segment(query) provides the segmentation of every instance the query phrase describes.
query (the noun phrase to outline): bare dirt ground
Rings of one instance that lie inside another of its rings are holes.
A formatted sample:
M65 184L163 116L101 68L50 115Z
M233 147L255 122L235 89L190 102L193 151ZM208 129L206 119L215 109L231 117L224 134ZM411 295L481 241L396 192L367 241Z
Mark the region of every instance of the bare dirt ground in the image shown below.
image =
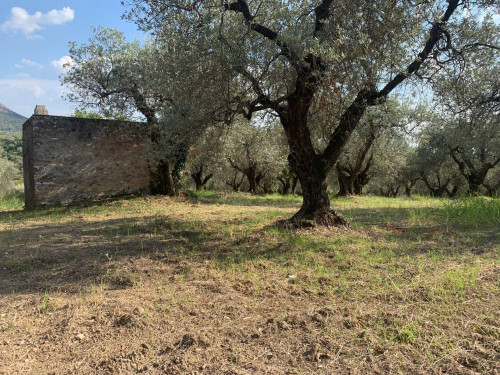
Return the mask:
M427 205L432 215L412 222L405 213L413 203L399 209L383 202L350 201L338 208L356 223L352 229L297 233L280 231L271 225L278 219L292 215L298 202L271 201L221 205L216 202L173 201L166 198L141 198L85 207L60 208L33 212L0 212L0 374L444 374L500 374L499 241L495 227L442 229L435 206Z

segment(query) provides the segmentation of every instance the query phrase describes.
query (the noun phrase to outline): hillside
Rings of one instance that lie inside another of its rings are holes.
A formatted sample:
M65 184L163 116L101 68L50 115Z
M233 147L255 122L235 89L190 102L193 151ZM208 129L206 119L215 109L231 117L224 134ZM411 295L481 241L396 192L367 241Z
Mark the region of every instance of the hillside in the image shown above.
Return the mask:
M27 120L25 117L16 113L0 103L0 131L13 132L21 132L23 123Z

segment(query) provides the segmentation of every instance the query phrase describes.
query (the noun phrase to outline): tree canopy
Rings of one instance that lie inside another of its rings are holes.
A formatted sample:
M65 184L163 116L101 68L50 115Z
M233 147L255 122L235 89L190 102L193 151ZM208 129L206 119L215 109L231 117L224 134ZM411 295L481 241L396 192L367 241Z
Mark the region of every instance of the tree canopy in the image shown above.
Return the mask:
M327 175L340 157L344 146L369 107L382 104L393 90L413 76L430 76L448 62L456 60L457 53L491 44L487 34L473 31L484 27L471 19L469 28L461 27L464 11L487 11L494 1L370 1L353 0L337 1L257 1L133 0L125 3L132 6L126 16L161 41L183 40L182 50L175 51L189 57L184 62L196 71L202 70L207 77L218 76L228 88L211 97L224 113L238 113L250 119L261 110L279 119L287 137L289 148L289 162L300 180L304 197L303 206L293 221L312 220L326 224L345 223L330 207L326 183ZM204 88L211 89L212 83L202 82ZM470 38L456 36L469 32Z
M298 178L304 199L301 209L289 222L294 225L317 223L328 225L345 224L346 220L332 210L328 193L328 176L336 169L341 191L361 193L364 185L372 180L386 195L395 195L403 185L407 195L419 180L431 190L448 191L443 181L469 182L469 191L477 190L477 185L497 186L488 175L495 176L499 102L498 61L500 26L493 21L492 14L500 9L498 2L491 0L370 1L352 0L302 0L293 2L276 0L127 0L125 17L134 21L148 36L144 42L127 42L120 31L98 28L88 43L71 45L72 63L62 81L74 87L68 98L86 108L94 108L107 117L119 115L133 116L142 115L150 125L151 144L149 158L160 180L175 188L185 160L198 189L221 171L232 171L224 181L237 191L244 183L244 174L251 192L265 191L279 180L284 191ZM418 106L404 88L415 83L425 86L424 96L434 92L433 115L423 119ZM219 125L234 127L224 134L228 140L224 147L203 137L209 137ZM276 123L282 128L287 149L273 150L269 138L276 138ZM420 126L422 134L418 148L405 134L402 123L410 128ZM288 164L282 157L288 153ZM448 194L457 193L454 186ZM406 101L404 107L396 103Z

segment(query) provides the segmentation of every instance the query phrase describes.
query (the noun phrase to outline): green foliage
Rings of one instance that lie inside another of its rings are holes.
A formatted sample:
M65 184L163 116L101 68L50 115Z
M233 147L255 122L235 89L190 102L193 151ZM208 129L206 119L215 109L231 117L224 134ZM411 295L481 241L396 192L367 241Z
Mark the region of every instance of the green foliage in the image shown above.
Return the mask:
M80 118L97 119L104 119L120 121L129 121L129 118L127 116L120 114L115 114L111 116L104 116L103 114L96 112L89 111L82 109L78 109L73 113L72 117Z
M20 135L13 133L0 133L0 199L5 199L5 196L11 193L10 196L15 195L15 193L11 191L16 185L22 183L22 139Z
M22 171L22 157L23 159L22 150L22 137L20 134L10 133L6 133L0 132L0 158L4 158L13 163L18 171Z
M77 109L72 116L73 117L80 118L99 119L103 119L104 117L100 114L95 112L91 112L86 110L81 109L79 110Z
M500 162L500 111L499 98L500 76L500 56L498 47L500 43L500 24L494 22L490 15L485 15L484 21L476 23L468 19L460 25L455 25L459 30L457 44L465 45L460 58L455 64L443 64L443 68L432 81L437 104L431 123L427 131L429 144L434 144L436 149L454 164L454 168L467 182L469 194L478 194L485 181L489 184L487 177ZM496 182L490 184L495 191ZM479 38L479 42L472 41Z
M26 119L25 117L18 114L12 111L6 107L0 104L0 132L21 133L22 131L22 126Z
M126 17L136 22L142 30L154 33L162 53L168 52L168 66L176 72L163 87L171 100L165 108L165 123L192 129L193 124L214 121L228 124L240 115L264 123L277 119L285 130L291 165L303 183L303 189L315 191L310 196L319 196L312 186L318 184L326 197L326 184L321 183L338 161L346 143L369 107L380 106L396 88L416 74L438 74L443 60L455 62L461 58L453 55L455 43L462 45L465 39L456 36L461 33L484 42L489 41L479 25L482 21L470 16L470 28L461 27L464 9L470 3L440 0L432 2L432 6L419 2L400 2L351 0L331 1L295 1L279 7L274 1L257 2L242 0L225 2L188 0L180 2L175 0L132 0ZM395 180L406 158L402 151L395 158L389 153L377 163L395 171ZM495 12L482 1L471 6L483 16ZM391 144L390 140L379 147L389 146L392 152L405 142ZM342 163L349 164L354 156L345 154ZM239 173L245 169L233 162L232 167ZM358 141L362 145L366 136L361 130ZM233 189L238 190L238 183L232 183ZM255 162L246 157L248 165ZM235 173L232 182L239 178ZM249 189L255 191L253 182ZM378 173L388 175L385 170Z
M15 167L13 163L5 159L0 159L0 198L2 197L10 190L14 187L14 180L16 173Z
M498 43L498 26L491 19L492 10L483 2L467 3L439 0L429 6L424 3L350 0L316 2L295 1L282 8L271 2L236 1L227 3L217 1L131 0L127 16L142 29L156 36L143 42L127 42L121 31L99 27L87 44L71 43L70 52L73 62L61 81L75 88L66 97L82 105L76 116L93 118L143 115L150 125L151 143L147 154L152 165L163 163L178 172L186 164L191 176L197 171L203 176L219 175L219 186L231 179L233 188L238 191L241 175L252 168L263 191L276 191L276 178L287 167L286 156L305 168L301 178L310 170L329 171L337 161L365 173L364 184L372 179L372 192L396 196L405 188L408 195L418 179L435 196L455 195L463 190L465 170L480 161L493 166L498 163L498 111L495 107L499 57L484 46ZM442 100L436 114L422 119L418 105L399 105L387 100L387 95L416 72L430 81ZM420 124L424 130L418 143L402 131L394 131L395 123L401 129L406 125ZM223 148L210 130L214 124L235 125L225 136ZM377 134L364 154L367 158L358 163L360 152L375 129ZM491 192L498 190L498 180L490 177L485 179ZM277 121L283 125L287 142L277 134ZM457 168L451 149L466 167ZM255 121L242 126L241 116ZM465 19L461 11L472 13ZM272 130L265 129L271 123Z
M39 310L41 314L44 314L48 312L49 308L49 303L50 297L48 292L46 290L43 295Z
M9 209L15 207L21 207L24 203L24 198L21 185L22 185L22 139L20 135L8 133L0 133L0 209Z
M72 63L62 77L62 83L71 85L73 89L64 96L70 101L79 103L79 107L75 113L75 117L106 118L113 118L118 114L129 118L133 116L135 110L134 101L130 94L134 85L138 83L137 77L139 66L135 70L131 66L136 58L140 47L138 43L127 43L121 31L100 27L94 30L94 36L86 43L78 45L74 42L70 44L70 52ZM88 110L95 110L97 113Z
M396 336L396 341L409 344L413 343L419 336L420 335L420 331L416 323L409 323L404 326L398 333L397 338Z
M286 158L287 154L281 134L280 130L277 126L261 127L254 123L244 120L233 125L228 131L225 141L225 146L223 152L223 159L227 161L226 170L231 168L240 173L246 176L248 184L250 185L250 179L254 178L257 185L257 191L272 192L277 190L277 178L279 175L288 164ZM229 171L226 175L230 175Z

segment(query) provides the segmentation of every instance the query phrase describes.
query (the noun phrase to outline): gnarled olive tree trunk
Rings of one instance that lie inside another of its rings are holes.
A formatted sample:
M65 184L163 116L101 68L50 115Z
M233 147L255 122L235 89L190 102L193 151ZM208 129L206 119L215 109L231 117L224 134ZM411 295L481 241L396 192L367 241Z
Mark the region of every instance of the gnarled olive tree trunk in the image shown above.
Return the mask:
M156 163L154 170L150 168L150 183L151 193L155 195L166 195L173 196L177 193L176 189L176 185L172 173L172 169L170 165L167 161L162 160Z
M500 158L493 162L486 161L484 157L480 166L477 166L470 160L466 158L458 147L457 148L450 150L450 155L458 167L460 172L468 182L468 193L472 195L477 195L482 184L484 185L488 172L500 163ZM485 149L480 150L480 155L485 155Z
M191 173L191 178L194 180L196 189L197 191L204 190L206 189L206 185L208 182L213 176L213 174L211 173L207 175L204 175L204 171L205 167L203 164L200 164L195 172Z
M296 173L301 184L303 195L302 207L290 220L291 224L301 226L312 222L323 225L346 225L347 221L331 208L327 188L327 176L339 158L343 148L369 106L374 106L383 103L391 92L405 80L419 70L422 64L432 52L437 43L445 36L449 34L446 28L446 24L458 6L459 0L449 0L447 8L441 19L434 23L422 50L404 70L392 77L383 88L378 89L375 82L366 82L353 101L341 116L337 126L331 135L327 146L323 152L315 151L308 126L309 114L314 97L318 92L328 69L320 54L309 53L303 56L295 51L295 45L288 44L277 31L257 22L246 0L236 0L224 3L225 9L239 13L251 31L276 44L280 54L293 67L294 91L282 97L274 99L261 86L262 82L250 71L241 66L235 67L236 71L250 83L257 99L247 102L246 110L240 109L250 119L255 111L273 110L278 116L285 132L290 150L289 163ZM322 0L314 10L315 22L312 28L313 37L320 42L325 23L329 19L333 0Z
M234 170L239 172L243 174L247 179L249 186L249 192L253 194L257 194L259 190L259 184L263 177L264 177L263 173L258 171L258 162L252 162L248 163L248 166L244 167L238 165L230 158L228 158L229 163Z

